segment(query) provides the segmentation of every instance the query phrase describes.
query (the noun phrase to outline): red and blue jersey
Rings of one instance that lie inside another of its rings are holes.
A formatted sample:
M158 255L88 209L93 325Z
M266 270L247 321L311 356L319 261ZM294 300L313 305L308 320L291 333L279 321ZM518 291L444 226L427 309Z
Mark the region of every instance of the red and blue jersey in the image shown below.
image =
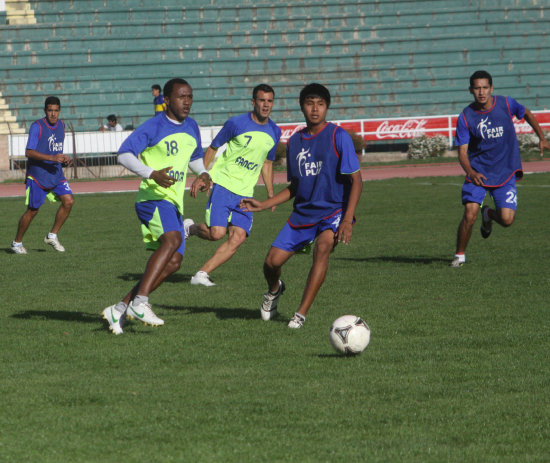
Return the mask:
M65 136L65 126L62 120L58 120L55 126L50 126L45 118L33 122L30 128L26 149L30 149L49 156L54 156L63 153L64 140ZM29 158L27 165L26 177L32 178L42 189L52 189L61 183L66 181L63 171L62 166L59 162L38 160Z
M287 146L287 174L288 180L296 185L296 195L294 201L294 209L288 221L289 225L295 228L311 226L346 209L351 187L350 175L360 170L360 165L354 148L352 139L346 131L332 123L327 123L320 133L312 136L304 129L294 134L289 140Z
M521 178L523 174L519 147L514 125L512 118L523 119L526 108L512 98L493 95L493 105L488 111L480 111L476 109L474 103L470 104L458 117L456 129L455 146L468 145L468 155L472 168L481 173L488 179L484 181L486 187L497 187L503 185L514 176ZM472 181L467 176L467 181Z

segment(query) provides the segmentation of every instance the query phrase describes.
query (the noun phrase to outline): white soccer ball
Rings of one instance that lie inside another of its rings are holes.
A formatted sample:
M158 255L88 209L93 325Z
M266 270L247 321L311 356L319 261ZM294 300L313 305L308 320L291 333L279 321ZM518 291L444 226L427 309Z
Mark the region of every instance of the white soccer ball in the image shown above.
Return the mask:
M344 315L335 320L331 326L329 335L332 346L339 352L345 354L359 354L368 346L370 339L370 329L364 320L357 316L351 315Z

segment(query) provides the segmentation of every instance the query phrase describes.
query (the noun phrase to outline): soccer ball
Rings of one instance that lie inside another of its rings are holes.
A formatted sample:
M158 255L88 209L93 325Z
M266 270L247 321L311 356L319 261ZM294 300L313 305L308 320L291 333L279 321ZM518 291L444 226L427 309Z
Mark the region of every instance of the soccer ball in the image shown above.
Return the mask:
M344 315L335 320L331 326L329 336L332 346L339 352L345 354L359 354L368 346L370 339L370 328L362 318L352 315Z

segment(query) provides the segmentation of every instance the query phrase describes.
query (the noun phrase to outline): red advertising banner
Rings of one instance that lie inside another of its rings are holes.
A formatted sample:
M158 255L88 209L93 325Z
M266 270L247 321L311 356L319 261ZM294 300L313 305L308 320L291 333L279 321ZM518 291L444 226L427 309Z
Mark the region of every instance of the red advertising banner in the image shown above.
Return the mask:
M442 116L423 116L404 118L370 119L334 121L333 122L347 130L357 133L367 140L376 141L406 140L424 135L428 136L441 135L448 137L450 147L454 138L457 115L446 115ZM282 131L281 141L285 143L291 135L305 127L304 123L298 124L278 124ZM550 111L533 111L543 130L550 131ZM516 133L533 133L532 128L523 119L518 121L514 118Z

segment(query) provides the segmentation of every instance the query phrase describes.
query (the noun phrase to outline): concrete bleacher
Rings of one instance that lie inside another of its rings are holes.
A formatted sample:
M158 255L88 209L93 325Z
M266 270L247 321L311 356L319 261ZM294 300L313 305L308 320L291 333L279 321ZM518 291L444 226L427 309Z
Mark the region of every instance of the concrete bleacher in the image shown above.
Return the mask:
M48 93L61 97L64 119L71 121L76 130L94 130L110 112L118 115L124 125L137 125L152 115L151 85L178 75L189 80L196 96L191 115L202 125L220 125L227 117L248 110L251 87L260 82L270 82L278 93L272 119L287 123L301 119L296 97L303 84L314 81L326 83L334 94L333 118L347 119L456 113L469 101L467 77L476 69L485 68L495 76L495 92L511 94L533 110L550 107L548 84L541 79L549 69L550 43L548 39L550 6L534 0L485 0L459 3L446 0L378 0L374 1L300 0L289 2L211 0L203 2L147 0L56 0L28 2L37 24L0 26L0 91L20 127L25 127L42 114L42 101Z

